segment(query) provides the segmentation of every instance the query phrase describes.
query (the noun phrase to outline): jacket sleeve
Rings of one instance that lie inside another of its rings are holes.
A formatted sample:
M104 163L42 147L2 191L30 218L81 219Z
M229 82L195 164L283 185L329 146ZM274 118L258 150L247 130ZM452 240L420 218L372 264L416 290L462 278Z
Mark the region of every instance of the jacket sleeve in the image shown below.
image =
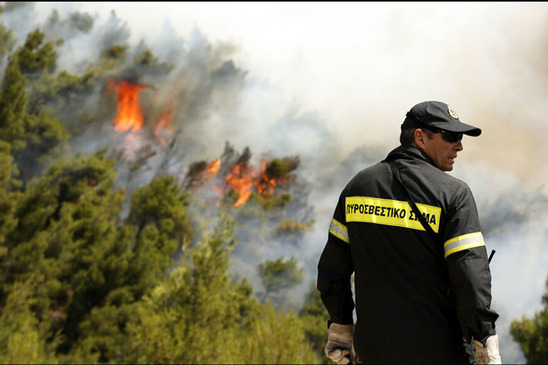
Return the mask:
M469 342L471 338L482 341L487 337L495 334L495 322L499 315L491 307L491 276L485 243L482 235L476 206L471 191L467 188L458 197L454 206L448 217L447 227L445 233L444 251L447 263L451 290L454 295L456 310L464 336Z
M346 224L344 210L344 202L341 195L330 225L327 242L320 257L318 266L317 289L320 291L321 299L330 316L328 326L333 322L340 324L352 324L354 304L351 287L351 276L354 270L350 247L350 241Z

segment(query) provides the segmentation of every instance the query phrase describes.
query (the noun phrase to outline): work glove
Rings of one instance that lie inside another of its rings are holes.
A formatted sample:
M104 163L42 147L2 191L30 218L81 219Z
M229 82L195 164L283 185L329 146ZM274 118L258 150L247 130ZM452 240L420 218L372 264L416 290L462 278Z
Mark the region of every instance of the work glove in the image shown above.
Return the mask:
M477 362L479 364L502 364L500 355L499 354L498 335L492 335L487 338L485 346L480 342L474 339L474 344L476 348Z
M353 338L354 325L343 325L335 323L331 323L328 330L328 340L324 350L327 357L338 364L349 364L351 361L351 353Z

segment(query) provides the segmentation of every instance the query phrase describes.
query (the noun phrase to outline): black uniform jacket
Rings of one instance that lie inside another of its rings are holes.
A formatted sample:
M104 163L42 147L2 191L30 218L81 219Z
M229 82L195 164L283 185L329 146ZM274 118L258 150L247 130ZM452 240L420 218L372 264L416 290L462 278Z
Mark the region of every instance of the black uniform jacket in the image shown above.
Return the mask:
M350 181L342 192L331 223L327 243L321 255L318 267L317 287L330 316L329 323L352 324L354 303L350 276L355 273L356 322L354 336L354 345L359 362L368 363L461 363L470 361L463 345L474 338L480 341L495 333L495 324L498 314L491 309L491 275L475 202L469 187L463 182L436 168L428 156L415 147L401 146L391 152L386 159L361 171ZM392 174L387 160L394 160L400 170L401 178L421 212L437 235L437 240L425 230L407 202L407 195Z

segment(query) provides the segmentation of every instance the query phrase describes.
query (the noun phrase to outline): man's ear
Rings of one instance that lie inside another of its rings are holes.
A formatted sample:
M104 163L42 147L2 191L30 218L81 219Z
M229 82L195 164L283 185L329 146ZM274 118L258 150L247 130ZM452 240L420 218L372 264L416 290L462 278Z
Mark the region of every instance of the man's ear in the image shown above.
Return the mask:
M425 134L421 129L417 128L414 132L414 136L415 144L420 147L424 146L425 140Z

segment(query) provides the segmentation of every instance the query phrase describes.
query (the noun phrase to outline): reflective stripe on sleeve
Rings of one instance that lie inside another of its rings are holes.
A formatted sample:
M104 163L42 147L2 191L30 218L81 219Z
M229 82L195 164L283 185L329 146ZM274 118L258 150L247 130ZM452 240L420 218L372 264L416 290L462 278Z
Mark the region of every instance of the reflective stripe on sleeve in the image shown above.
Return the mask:
M349 238L347 227L341 223L334 219L333 218L330 226L329 231L331 234L347 243L350 243Z
M444 245L445 258L454 253L467 249L476 247L485 246L484 240L481 232L476 232L468 234L456 237L445 242Z

